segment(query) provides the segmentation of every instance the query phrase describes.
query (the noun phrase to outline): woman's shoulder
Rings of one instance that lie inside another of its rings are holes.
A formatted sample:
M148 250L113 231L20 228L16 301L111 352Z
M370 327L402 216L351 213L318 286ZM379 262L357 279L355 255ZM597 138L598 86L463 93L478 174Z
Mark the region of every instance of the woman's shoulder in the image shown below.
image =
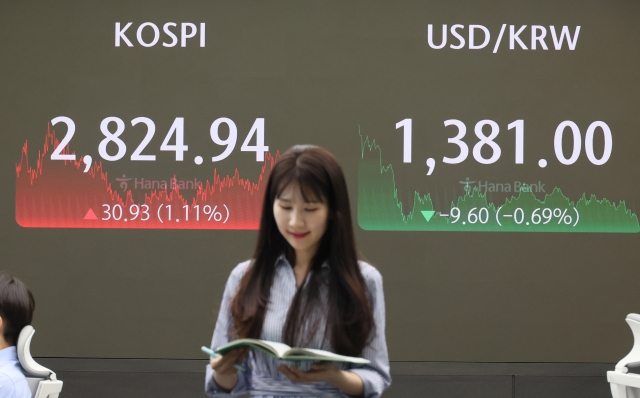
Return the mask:
M382 283L382 277L379 271L372 265L364 261L360 260L358 262L361 272L364 278L367 283Z
M242 278L248 270L251 264L251 259L237 264L231 272L228 279L227 284L231 286L237 286Z
M235 266L230 275L231 278L235 278L240 279L242 278L249 268L251 264L251 260L247 260L243 262L242 262Z
M364 261L358 261L366 286L369 296L373 303L373 306L375 306L375 302L381 301L382 303L384 302L383 295L383 286L382 277L379 271L372 265Z

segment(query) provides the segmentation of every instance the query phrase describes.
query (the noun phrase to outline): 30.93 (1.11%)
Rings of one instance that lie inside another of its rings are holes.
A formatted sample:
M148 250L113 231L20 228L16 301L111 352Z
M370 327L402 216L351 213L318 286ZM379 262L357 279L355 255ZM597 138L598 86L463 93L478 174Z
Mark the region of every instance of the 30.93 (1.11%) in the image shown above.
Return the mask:
M106 221L110 220L127 222L132 221L148 221L154 219L161 223L168 222L191 222L195 221L214 222L220 222L224 224L228 221L230 214L228 207L224 204L220 207L216 205L183 205L180 214L175 213L172 205L160 204L157 209L151 209L150 205L146 204L133 204L127 207L119 204L112 205L106 204L102 204L103 215L101 220Z

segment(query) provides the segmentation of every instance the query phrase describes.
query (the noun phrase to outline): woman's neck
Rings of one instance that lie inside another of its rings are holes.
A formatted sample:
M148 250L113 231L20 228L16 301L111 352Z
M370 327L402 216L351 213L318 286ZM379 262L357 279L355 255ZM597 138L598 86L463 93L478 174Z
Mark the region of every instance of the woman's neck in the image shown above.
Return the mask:
M302 286L311 268L311 262L315 253L315 249L313 252L309 251L296 251L295 255L296 255L295 263L293 267L294 273L296 277L296 284L298 288Z

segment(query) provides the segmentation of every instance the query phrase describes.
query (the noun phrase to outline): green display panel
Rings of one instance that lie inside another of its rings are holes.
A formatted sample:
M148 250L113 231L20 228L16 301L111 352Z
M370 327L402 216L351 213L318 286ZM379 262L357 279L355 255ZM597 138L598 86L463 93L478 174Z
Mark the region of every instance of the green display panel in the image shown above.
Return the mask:
M364 230L397 231L442 231L545 232L640 232L637 215L627 208L625 202L613 203L605 198L598 199L595 194L584 193L578 200L572 200L563 194L559 187L555 187L548 193L536 196L541 189L536 185L516 181L512 184L485 183L485 188L513 192L503 203L491 202L484 193L468 179L461 181L463 194L452 201L448 207L435 208L430 193L415 192L412 206L403 203L398 196L393 165L384 163L382 150L376 142L360 134L361 144L361 158L358 175L358 223Z

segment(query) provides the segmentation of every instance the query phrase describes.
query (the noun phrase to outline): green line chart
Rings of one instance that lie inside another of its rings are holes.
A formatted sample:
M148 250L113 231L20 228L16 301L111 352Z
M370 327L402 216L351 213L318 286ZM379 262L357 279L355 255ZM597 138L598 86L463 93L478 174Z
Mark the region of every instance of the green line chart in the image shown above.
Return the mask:
M363 230L380 231L457 231L480 232L589 232L612 233L640 233L640 226L637 215L627 208L625 202L613 203L604 198L598 200L594 194L587 196L586 192L576 201L572 201L562 193L561 189L556 187L541 200L525 187L515 195L498 204L488 201L486 195L475 187L467 189L464 195L452 201L449 209L434 209L430 194L414 193L413 207L408 211L398 197L394 171L391 164L383 164L382 150L375 140L371 140L360 133L361 157L358 173L358 224Z

